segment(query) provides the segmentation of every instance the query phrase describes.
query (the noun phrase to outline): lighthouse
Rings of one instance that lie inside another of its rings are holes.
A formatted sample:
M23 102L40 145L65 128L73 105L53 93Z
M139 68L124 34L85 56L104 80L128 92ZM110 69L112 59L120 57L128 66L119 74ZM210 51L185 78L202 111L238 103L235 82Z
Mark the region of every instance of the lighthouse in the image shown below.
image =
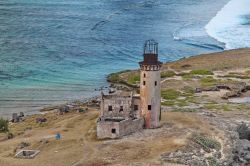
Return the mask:
M145 128L155 128L159 127L160 118L161 114L161 83L160 85L161 79L160 71L162 64L162 62L158 61L158 43L153 40L149 40L145 42L144 47L143 61L139 62L140 68L140 100L141 110L140 115L144 118L145 122Z

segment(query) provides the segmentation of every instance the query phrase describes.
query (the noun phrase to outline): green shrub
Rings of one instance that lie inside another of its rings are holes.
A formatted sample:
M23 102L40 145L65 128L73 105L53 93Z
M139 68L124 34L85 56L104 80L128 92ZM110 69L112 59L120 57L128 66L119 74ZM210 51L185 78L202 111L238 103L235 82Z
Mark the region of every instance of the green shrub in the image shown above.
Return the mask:
M193 70L189 73L191 74L196 75L211 75L215 74L211 71L206 69L199 69L197 70Z
M219 108L217 104L209 103L207 104L205 104L204 107L206 109L213 110L214 109L218 109Z
M213 157L208 157L207 159L206 157L207 163L208 161L209 166L216 166L217 164L217 162L215 158Z
M189 73L180 73L179 76L180 76L184 79L189 79L193 78L193 74Z
M223 111L231 111L230 106L226 105L227 104L223 104L222 107Z
M165 106L171 106L175 105L175 101L171 100L168 100L161 103L161 104Z
M193 96L195 92L194 88L187 86L186 86L182 89L183 91L182 96L189 97L189 96Z
M202 146L202 147L206 152L210 152L211 150L212 149L219 150L221 149L221 145L217 140L210 138L204 136L199 134L194 134L192 138L193 141L198 144Z
M246 70L245 73L250 74L250 70Z
M221 77L232 78L245 79L250 79L250 76L244 75L237 75L233 74L229 74Z
M8 126L8 120L6 120L2 118L0 118L0 132L8 132L9 131Z
M140 74L138 73L134 73L136 74L130 74L128 77L128 83L130 84L134 84L138 81L140 81Z
M161 91L161 95L164 99L168 100L172 100L176 99L180 96L180 92L173 89L165 89Z
M202 86L211 86L217 83L217 80L215 79L211 76L206 76L208 77L204 77L200 79L200 82Z
M161 72L161 78L172 77L176 75L177 74L173 71L163 71L165 72Z

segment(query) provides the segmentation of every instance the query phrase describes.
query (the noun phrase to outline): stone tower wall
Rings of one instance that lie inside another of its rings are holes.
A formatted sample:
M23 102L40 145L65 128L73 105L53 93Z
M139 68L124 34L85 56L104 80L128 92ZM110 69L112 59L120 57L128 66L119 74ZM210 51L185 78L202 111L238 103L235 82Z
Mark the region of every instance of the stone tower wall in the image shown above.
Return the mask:
M160 83L161 79L160 72L160 65L149 65L145 66L141 66L141 77L140 86L141 106L141 114L145 119L145 127L148 128L155 128L159 126L159 121L161 105L161 87ZM151 104L151 110L148 109Z

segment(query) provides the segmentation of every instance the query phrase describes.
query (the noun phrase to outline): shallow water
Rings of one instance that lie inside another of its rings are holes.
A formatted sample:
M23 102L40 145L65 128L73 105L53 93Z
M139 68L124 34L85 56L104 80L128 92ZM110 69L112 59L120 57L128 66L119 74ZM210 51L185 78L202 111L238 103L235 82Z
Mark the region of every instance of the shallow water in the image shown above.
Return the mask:
M209 37L204 28L211 18L225 5L228 0L134 0L52 0L0 0L0 115L6 115L18 111L24 111L30 113L42 107L88 97L98 94L94 89L107 85L105 78L109 73L125 69L133 69L138 68L137 62L142 59L142 46L145 40L153 38L159 42L159 56L162 61L171 61L186 56L223 50L224 45Z
M229 102L234 103L250 103L250 97L245 97L243 98L234 98L229 100Z

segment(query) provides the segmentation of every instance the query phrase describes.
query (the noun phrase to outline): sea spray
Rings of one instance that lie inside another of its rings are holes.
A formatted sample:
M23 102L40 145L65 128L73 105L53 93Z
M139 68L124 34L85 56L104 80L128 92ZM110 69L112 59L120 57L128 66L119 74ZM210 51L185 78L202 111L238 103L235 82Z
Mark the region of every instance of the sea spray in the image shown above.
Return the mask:
M208 34L219 41L225 43L226 49L230 49L246 47L250 47L250 28L248 24L250 19L249 17L250 13L250 1L248 0L231 0L230 2L223 7L211 21L207 24L205 28Z

